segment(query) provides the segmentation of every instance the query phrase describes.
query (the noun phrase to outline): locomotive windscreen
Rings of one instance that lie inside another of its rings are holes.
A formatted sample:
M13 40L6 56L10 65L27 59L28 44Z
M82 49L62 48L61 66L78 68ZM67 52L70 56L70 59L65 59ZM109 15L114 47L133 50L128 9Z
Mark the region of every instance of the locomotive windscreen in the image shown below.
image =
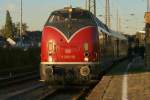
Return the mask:
M73 34L74 33L81 28L87 26L94 26L96 25L92 17L90 12L84 10L74 9L76 8L72 9L72 11L70 14L68 10L64 10L54 11L49 18L46 24L46 26L52 26L57 28L64 33L67 38L69 39Z

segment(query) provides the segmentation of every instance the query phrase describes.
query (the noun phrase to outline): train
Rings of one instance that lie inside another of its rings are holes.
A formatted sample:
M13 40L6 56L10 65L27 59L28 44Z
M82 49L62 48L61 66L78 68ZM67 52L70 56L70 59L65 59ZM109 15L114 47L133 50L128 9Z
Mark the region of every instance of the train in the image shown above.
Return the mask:
M102 72L108 68L113 64L113 62L119 59L124 58L127 54L127 49L128 45L127 40L125 36L110 29L95 16L90 12L90 11L79 8L65 7L65 8L57 10L52 12L49 17L45 24L42 32L41 47L41 60L40 71L41 81L42 81L49 84L84 84L89 83L95 80L98 80Z

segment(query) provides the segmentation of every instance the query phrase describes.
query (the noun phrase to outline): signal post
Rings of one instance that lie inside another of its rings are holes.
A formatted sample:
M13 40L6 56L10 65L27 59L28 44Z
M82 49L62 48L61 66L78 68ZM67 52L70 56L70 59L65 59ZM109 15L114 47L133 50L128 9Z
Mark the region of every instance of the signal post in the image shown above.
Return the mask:
M145 36L145 48L146 46L145 51L145 66L148 67L146 68L150 70L150 12L146 12L144 17L145 21L145 25L146 23L145 28L146 33Z

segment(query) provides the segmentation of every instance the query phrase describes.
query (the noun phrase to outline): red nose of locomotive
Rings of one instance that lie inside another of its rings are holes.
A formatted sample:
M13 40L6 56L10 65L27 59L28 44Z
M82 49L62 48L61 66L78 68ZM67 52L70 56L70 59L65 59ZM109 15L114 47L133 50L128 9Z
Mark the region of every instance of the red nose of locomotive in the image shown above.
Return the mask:
M56 11L53 12L49 18L43 30L42 36L41 47L41 68L40 66L41 79L45 81L56 81L54 80L60 81L62 81L60 80L72 82L70 80L74 81L81 80L87 80L91 74L93 78L93 74L97 73L95 69L99 69L99 63L98 59L99 55L99 44L97 28L94 18L90 12L76 8L69 8L69 12L68 9L64 9Z
M97 55L96 46L97 40L95 37L97 36L94 36L97 31L96 32L96 27L92 26L88 26L81 28L74 33L71 34L73 35L68 38L63 32L56 28L51 26L46 26L43 31L42 39L41 50L41 58L42 62L83 62L96 61L97 59Z

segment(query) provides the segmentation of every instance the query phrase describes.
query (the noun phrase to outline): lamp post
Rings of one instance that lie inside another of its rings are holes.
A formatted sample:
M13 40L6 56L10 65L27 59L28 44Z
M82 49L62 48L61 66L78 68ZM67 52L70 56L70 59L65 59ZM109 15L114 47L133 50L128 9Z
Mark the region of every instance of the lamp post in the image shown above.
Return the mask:
M68 0L68 7L71 7L71 0Z
M147 13L149 10L149 0L147 0Z
M145 64L148 70L150 70L150 61L149 63L150 55L150 18L149 5L149 0L147 0L147 12L146 12L144 17L145 21L145 29L146 33L145 36L145 43L146 47L145 45L146 48L145 53L146 51L145 60Z
M21 0L20 4L21 2L20 7L20 38L22 35L22 0Z

